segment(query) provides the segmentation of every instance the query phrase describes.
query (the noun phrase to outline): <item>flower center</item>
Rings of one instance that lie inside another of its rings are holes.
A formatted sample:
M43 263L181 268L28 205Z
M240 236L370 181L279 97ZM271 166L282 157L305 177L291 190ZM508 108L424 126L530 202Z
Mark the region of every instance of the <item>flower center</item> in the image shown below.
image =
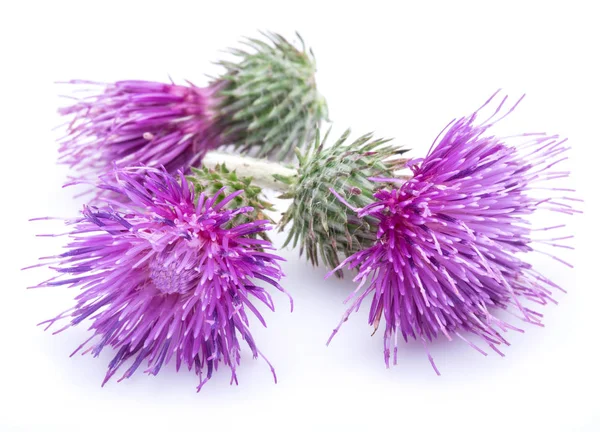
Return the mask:
M163 294L172 294L177 293L182 294L195 289L199 277L199 273L194 268L184 267L179 260L174 260L167 256L165 258L162 254L158 257L150 264L150 277L155 287Z

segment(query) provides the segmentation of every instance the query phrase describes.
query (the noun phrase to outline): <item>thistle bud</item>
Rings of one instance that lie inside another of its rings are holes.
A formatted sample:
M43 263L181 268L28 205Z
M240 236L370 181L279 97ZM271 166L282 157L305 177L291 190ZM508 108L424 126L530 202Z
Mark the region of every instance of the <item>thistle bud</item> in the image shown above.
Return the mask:
M376 220L368 218L360 218L344 204L338 200L331 190L338 191L352 207L361 207L374 203L374 193L377 187L384 186L368 180L373 177L392 177L393 173L404 166L404 159L397 157L408 150L386 144L389 140L373 139L372 134L366 134L348 145L346 142L350 133L349 129L330 147L325 147L327 136L321 141L318 132L313 145L303 154L297 153L299 161L298 175L281 180L290 183L290 190L281 197L293 200L283 217L280 224L281 229L291 223L291 229L284 245L300 246L300 255L305 254L313 265L319 265L319 259L328 267L333 269L340 265L340 257L347 257L358 251L370 246L376 238ZM341 277L341 272L335 273Z
M324 98L317 92L315 79L316 65L312 50L306 50L302 38L298 35L302 45L301 51L280 35L268 33L266 37L270 43L257 39L247 38L246 43L250 50L231 49L230 52L239 59L235 62L223 61L219 62L227 71L213 83L213 87L219 88L218 94L221 98L215 111L223 131L223 142L233 145L243 152L253 150L257 157L269 156L278 160L284 160L292 156L294 148L303 147L314 138L314 132L321 120L327 117L327 107Z

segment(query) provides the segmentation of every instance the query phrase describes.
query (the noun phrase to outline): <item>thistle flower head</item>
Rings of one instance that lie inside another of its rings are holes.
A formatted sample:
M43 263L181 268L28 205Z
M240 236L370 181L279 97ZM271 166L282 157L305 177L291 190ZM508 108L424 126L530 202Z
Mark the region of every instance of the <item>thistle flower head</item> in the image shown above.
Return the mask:
M101 84L84 81L70 81L88 87L89 95L77 98L75 103L58 111L69 119L67 133L60 141L60 154L59 161L77 169L102 173L109 171L115 162L118 167L135 166L163 166L172 174L181 168L187 173L191 167L199 166L202 158L208 150L224 145L231 145L242 151L252 151L259 155L283 159L290 155L296 146L302 146L312 138L314 129L327 114L326 104L316 90L314 58L311 51L299 50L280 35L266 34L267 42L255 39L247 39L250 51L231 50L237 57L237 62L219 62L225 69L224 74L204 88L188 85L142 81L120 81L113 84Z
M39 287L63 286L75 287L80 290L73 308L46 322L50 326L60 319L69 320L62 330L90 319L92 336L78 348L97 356L108 345L117 351L108 368L104 384L125 364L130 363L121 379L128 378L145 362L145 373L156 375L164 365L174 360L178 370L182 364L194 369L200 380L199 390L222 362L231 369L232 382L237 382L236 369L240 362L240 337L248 345L254 357L262 356L249 330L248 314L254 314L264 325L264 320L254 303L261 302L274 309L268 289L257 284L261 282L283 292L278 282L282 276L278 256L267 252L271 244L252 235L269 229L269 221L259 220L237 225L232 223L238 216L253 211L250 207L228 208L243 191L226 195L221 189L213 195L202 193L197 197L184 178L178 181L163 169L120 169L98 185L126 197L115 202L119 207L84 207L81 217L69 222L71 240L62 254L45 258L44 262L60 273Z
M359 268L355 281L361 282L352 297L356 296L344 319L372 292L373 296L368 321L376 330L382 320L385 324L384 341L384 358L388 367L392 349L394 365L396 361L398 335L422 341L424 345L440 335L464 339L470 332L499 353L498 346L506 342L501 333L514 327L494 315L498 309L516 309L527 323L539 324L542 315L526 307L526 300L542 304L552 301L552 289L558 288L554 283L536 272L521 253L534 250L534 232L525 217L542 208L569 214L576 212L569 204L569 198L560 197L561 188L541 198L532 193L538 182L567 177L569 172L555 170L555 164L565 159L565 140L543 134L531 134L503 139L489 134L489 128L502 118L498 115L506 97L491 118L480 122L480 110L451 124L448 130L424 159L413 160L408 164L414 175L411 179L375 193L375 202L357 210L359 217L377 220L377 239L374 244L346 259L339 267ZM483 353L473 342L467 342Z
M290 179L281 179L290 184L290 191L282 196L293 200L281 221L281 229L291 223L291 227L284 246L290 243L295 247L300 243L300 254L305 253L313 265L318 265L320 260L330 268L336 268L340 263L340 257L346 257L362 249L371 246L376 238L376 220L370 217L360 218L329 191L334 189L344 196L353 207L365 207L374 201L374 192L379 186L368 179L372 177L391 177L394 171L402 167L405 161L397 156L407 151L387 144L387 140L373 139L371 134L365 135L350 143L346 142L351 131L347 130L331 147L325 147L327 136L321 141L318 134L313 144L303 155L298 153L299 163L298 174Z
M245 42L250 51L235 49L230 50L237 58L236 62L223 61L219 62L227 71L212 84L219 88L218 94L221 98L216 109L219 117L219 123L224 129L224 141L245 152L253 150L257 157L270 156L281 161L292 155L294 148L303 146L312 140L315 128L327 117L327 108L324 98L317 92L315 77L316 68L314 56L311 50L307 51L301 38L297 35L303 45L301 51L280 35L268 33L264 35L267 41L249 38Z
M90 95L81 98L73 105L60 109L59 113L70 118L67 134L60 142L60 154L59 161L77 169L103 173L109 171L114 163L119 167L136 165L163 166L171 173L197 165L206 151L220 144L218 132L213 123L211 107L215 89L144 81L120 81L113 84L104 84L72 80L72 84L82 84L89 87Z

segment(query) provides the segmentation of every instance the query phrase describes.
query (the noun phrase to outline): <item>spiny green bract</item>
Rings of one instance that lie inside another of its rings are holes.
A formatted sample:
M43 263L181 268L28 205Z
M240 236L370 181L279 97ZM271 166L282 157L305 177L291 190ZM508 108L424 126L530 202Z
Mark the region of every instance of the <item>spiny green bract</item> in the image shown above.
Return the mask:
M300 243L300 254L305 253L313 265L318 265L320 258L331 270L340 264L340 256L346 257L363 248L370 246L376 237L375 226L376 221L369 218L358 218L356 214L331 193L331 188L343 197L354 207L363 207L374 202L373 194L377 184L367 179L371 177L391 178L395 170L400 169L404 166L404 159L394 157L407 151L390 145L385 145L389 140L373 139L371 134L364 135L349 144L345 144L350 132L348 129L332 147L324 148L327 136L320 142L318 132L314 144L303 155L297 152L299 163L298 175L282 180L290 183L290 191L281 197L294 199L280 223L281 230L291 221L292 225L284 246L290 243L295 247ZM341 272L335 273L341 277Z
M213 168L192 168L192 174L186 177L193 186L197 194L205 192L211 197L222 188L225 187L228 195L242 189L245 192L232 200L227 206L229 208L236 208L250 206L254 208L254 212L238 215L232 222L232 226L238 225L256 220L272 220L269 216L264 213L264 210L272 210L272 204L263 199L262 189L252 183L252 178L238 176L236 172L228 170L224 164L220 164ZM268 237L265 232L260 232L261 237L268 240ZM221 194L218 202L226 195Z
M216 112L217 118L224 130L224 143L233 145L243 152L251 151L258 157L269 157L279 160L283 160L291 156L295 147L303 147L314 138L314 130L327 115L327 107L324 98L317 92L315 78L316 65L312 50L307 51L301 37L297 35L302 44L302 51L298 49L279 34L266 33L267 41L249 38L243 43L250 47L250 52L238 49L230 49L231 53L238 57L238 62L222 61L218 63L227 69L216 83L220 99Z

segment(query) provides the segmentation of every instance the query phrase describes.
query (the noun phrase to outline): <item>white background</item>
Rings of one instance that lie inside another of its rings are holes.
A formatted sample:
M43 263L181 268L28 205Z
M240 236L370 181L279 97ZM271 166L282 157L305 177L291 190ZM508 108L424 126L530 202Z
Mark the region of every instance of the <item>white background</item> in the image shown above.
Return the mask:
M599 25L593 2L413 2L286 2L239 1L136 3L103 1L99 2L2 2L0 6L0 139L1 143L0 350L0 430L170 430L327 430L590 431L599 431L598 322L598 162L600 108ZM485 358L461 342L434 344L431 349L442 375L435 376L419 343L402 345L398 367L384 369L381 332L370 338L366 307L350 319L328 349L324 343L345 309L342 302L353 286L350 280L323 280L325 269L313 269L292 250L284 250L287 289L295 297L296 311L291 315L284 295L275 295L277 313L265 312L269 328L253 327L259 346L276 367L280 383L274 385L267 365L245 354L239 372L240 386L229 386L229 374L225 368L197 394L195 375L166 367L157 378L139 374L119 384L100 385L112 353L108 349L100 358L67 356L86 336L83 326L52 337L34 324L69 307L74 292L63 289L25 290L49 274L48 270L19 271L43 255L58 253L62 240L35 238L35 233L60 231L60 225L26 222L31 216L74 216L84 202L72 199L73 192L60 188L68 171L57 165L53 128L60 120L55 113L61 90L53 81L80 78L107 81L121 79L183 80L204 84L206 73L219 73L212 62L244 35L255 36L258 29L275 31L291 37L297 29L317 54L319 88L328 99L335 136L350 125L356 135L371 131L414 149L412 155L421 156L447 121L475 110L498 87L514 98L528 93L521 107L501 126L512 132L546 131L570 137L571 165L585 215L571 218L577 251L566 256L576 265L575 271L538 258L535 265L567 289L569 294L556 296L561 304L544 308L546 329L528 327L525 334L511 333L505 359L491 354Z

